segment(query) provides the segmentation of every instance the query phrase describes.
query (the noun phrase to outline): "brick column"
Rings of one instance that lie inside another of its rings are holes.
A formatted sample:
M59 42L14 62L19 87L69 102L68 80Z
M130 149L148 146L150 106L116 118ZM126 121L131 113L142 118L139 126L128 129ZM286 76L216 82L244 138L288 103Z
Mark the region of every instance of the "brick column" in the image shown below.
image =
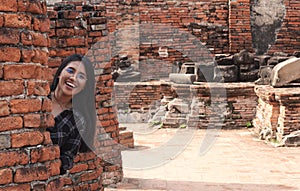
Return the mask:
M48 42L49 20L46 15L46 2L37 0L12 0L8 1L1 1L0 10L2 13L0 19L0 110L0 190L45 190L58 189L61 184L61 180L55 176L59 174L60 161L59 159L59 150L58 146L53 146L50 139L49 133L45 131L45 128L52 126L54 122L51 112L52 107L50 100L46 97L49 92L49 88L48 81L49 77L48 64Z
M295 87L293 88L276 88L269 86L264 85L260 85L255 87L255 92L259 98L256 115L253 122L255 129L254 129L261 139L265 139L274 143L283 145L288 146L295 146L299 145L299 138L300 126L298 122L299 120L300 102L299 98L300 92L300 88Z
M68 179L66 189L71 187L76 188L96 190L103 189L102 185L114 184L120 181L122 177L121 155L118 144L119 142L119 129L117 117L112 100L113 82L111 72L111 51L107 36L108 32L106 13L106 7L101 4L94 4L83 2L73 2L71 0L67 2L57 3L52 7L48 6L48 13L51 23L50 44L50 57L49 64L54 73L56 69L65 57L75 53L84 54L92 61L95 67L96 79L96 106L98 118L97 127L97 136L100 140L96 142L97 151L102 150L98 152L85 154L81 152L75 159L75 164ZM76 181L80 174L85 177L80 181ZM91 181L95 186L91 187Z
M229 0L229 52L232 53L236 53L244 49L252 50L252 36L251 32L250 13L250 0Z

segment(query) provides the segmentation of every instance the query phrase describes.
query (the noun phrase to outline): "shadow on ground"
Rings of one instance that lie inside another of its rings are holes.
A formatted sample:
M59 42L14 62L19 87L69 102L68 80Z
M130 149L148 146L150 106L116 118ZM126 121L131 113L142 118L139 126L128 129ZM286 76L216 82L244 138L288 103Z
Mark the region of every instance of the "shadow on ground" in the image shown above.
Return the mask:
M263 184L254 184L248 183L250 184L228 183L212 183L204 182L182 181L171 181L155 179L146 179L128 178L124 178L122 182L117 187L118 190L156 190L179 191L233 191L231 190L238 191L282 191L297 190L297 188L285 186L286 185Z

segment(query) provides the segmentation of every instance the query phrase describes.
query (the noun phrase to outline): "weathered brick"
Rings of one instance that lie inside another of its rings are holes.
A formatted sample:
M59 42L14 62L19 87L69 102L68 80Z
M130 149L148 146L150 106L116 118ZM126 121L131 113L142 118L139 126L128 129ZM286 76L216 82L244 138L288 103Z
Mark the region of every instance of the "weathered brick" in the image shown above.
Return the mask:
M60 174L60 172L61 160L53 160L55 161L46 162L45 164L50 173L51 176L54 176Z
M60 49L57 48L55 52L55 56L61 57L65 57L75 53L75 49L74 48L70 48Z
M79 153L78 157L79 155L79 161L85 161L94 159L96 157L95 153L91 152L86 152L88 153Z
M10 101L11 113L23 113L37 112L41 110L42 103L40 99L15 99Z
M64 184L67 185L71 185L73 182L71 177L67 177L65 176L66 177L61 177L61 182L62 180Z
M22 117L12 116L8 116L10 117L2 117L0 118L0 122L1 126L0 127L0 131L4 131L17 129L21 129L23 126L23 121Z
M43 80L45 80L49 82L51 82L53 78L52 69L47 67L42 67L41 70L40 78Z
M54 118L54 116L50 113L46 114L44 114L42 115L41 128L44 128L53 127L55 123Z
M7 184L12 182L13 180L13 176L12 169L1 169L0 172L0 184Z
M5 80L14 79L47 79L48 76L45 76L48 74L44 73L47 71L47 68L40 66L31 64L29 65L17 65L13 64L11 65L5 65L4 68L4 78Z
M42 162L53 160L59 158L60 154L60 151L58 146L49 146L47 147L32 149L30 153L31 159L31 163Z
M67 47L66 39L65 38L61 38L56 40L57 46L58 47L63 48Z
M25 0L21 0L23 1L18 1L18 11L21 12L28 12L36 14L46 14L47 10L46 3L45 1L37 1Z
M38 49L35 49L34 52L34 56L32 58L32 62L36 63L40 63L44 65L46 65L48 62L48 52Z
M21 52L19 48L13 47L1 47L0 50L0 61L4 61L5 62L9 61L14 62L19 62L21 57Z
M11 139L10 135L8 135L2 134L4 135L0 135L0 149L4 149L12 147L11 146Z
M31 19L32 19L30 15L22 14L5 14L4 17L4 27L15 28L24 28L31 29Z
M52 110L52 101L48 98L44 98L42 104L42 111L45 112L51 112Z
M57 179L56 179L49 182L47 186L45 191L51 191L62 190L62 189L64 185L64 183L61 179L61 178Z
M45 18L34 18L33 21L33 29L37 31L39 31L43 33L44 32L49 32L50 30L50 20L48 18L44 17Z
M37 183L32 183L32 190L34 191L45 190L46 184L47 183L41 182Z
M10 114L9 107L8 106L8 102L6 101L0 101L0 116L6 116Z
M43 144L46 145L52 144L52 141L50 137L50 132L49 131L46 131L42 132L42 133L44 137L44 139Z
M87 45L86 40L84 37L76 37L72 38L67 38L66 41L67 46L85 46Z
M76 11L75 11L71 10L73 11L68 11L60 12L63 14L58 13L63 17L60 18L67 19L75 19L79 17L80 16L80 12Z
M64 28L62 29L56 29L56 33L58 37L70 37L75 35L75 33L74 29L68 29Z
M103 36L101 31L91 31L93 32L89 32L89 36L92 37L99 37Z
M20 42L19 31L16 29L1 28L0 31L0 44L18 44Z
M29 185L31 184L17 184L19 185L10 186L6 186L2 188L0 188L0 191L29 191L31 186Z
M102 162L101 158L98 157L96 158L92 161L88 161L88 169L90 170L98 168L102 168L101 163Z
M32 45L33 37L31 32L27 31L23 31L21 34L21 41L23 45Z
M89 184L91 191L97 191L95 190L99 191L97 190L101 191L103 188L100 190L100 189L102 185L98 182L93 183Z
M89 21L89 24L105 24L107 22L107 18L105 17L94 17L92 18L91 18L87 21Z
M87 32L86 30L82 29L78 29L76 30L75 31L75 36L85 36ZM90 34L89 32L89 36L92 36Z
M24 117L24 127L27 128L36 128L40 127L41 123L41 118L40 114L25 114Z
M62 60L61 58L49 58L48 62L48 66L51 67L57 67L61 64Z
M14 148L20 148L26 146L32 146L40 144L44 141L44 137L42 133L39 131L34 131L32 132L16 133L11 135L11 146Z
M63 31L69 30L67 29L61 29L64 28L74 28L76 25L76 20L71 19L73 20L58 19L60 20L56 20L55 25L56 23L55 27L58 28L60 28L60 30L57 30L62 34L67 33ZM75 30L71 30L71 33L75 32L73 31Z
M21 33L21 42L25 45L32 45L36 46L47 47L49 43L48 42L48 37L45 35L41 33L35 32L31 32L25 31Z
M48 10L47 13L48 18L51 19L56 19L58 16L57 11L52 10Z
M80 163L82 164L75 164L71 170L70 168L70 173L75 173L87 170L88 169L88 165L84 163Z
M0 15L0 27L3 27L4 23L4 16L2 15Z
M32 41L34 46L36 46L47 47L48 45L48 37L46 35L39 33L35 32L31 32L32 36Z
M29 157L26 151L11 151L9 152L1 152L0 155L1 160L0 163L0 167L11 166L19 165L23 165L28 164L29 160Z
M27 88L27 95L31 95L46 96L50 93L50 88L49 83L45 82L28 81Z
M82 172L84 173L80 176L81 178L81 180L82 182L90 180L98 179L101 175L102 171L103 173L102 169L97 169L96 171L88 172Z
M14 182L19 183L32 182L30 181L37 180L46 180L50 177L50 173L46 167L44 166L30 166L32 167L27 167L16 169L16 171L14 177Z
M76 55L77 54L85 55L88 51L88 48L75 48Z
M4 78L3 77L3 65L0 65L0 79Z
M34 50L28 49L22 49L21 52L21 61L24 62L28 63L31 62L33 57L35 53Z
M17 0L0 0L1 7L0 5L0 11L9 11L9 12L11 11L16 12L17 10Z
M85 190L89 190L89 185L85 183L86 184L82 184L74 186L74 190L76 191Z

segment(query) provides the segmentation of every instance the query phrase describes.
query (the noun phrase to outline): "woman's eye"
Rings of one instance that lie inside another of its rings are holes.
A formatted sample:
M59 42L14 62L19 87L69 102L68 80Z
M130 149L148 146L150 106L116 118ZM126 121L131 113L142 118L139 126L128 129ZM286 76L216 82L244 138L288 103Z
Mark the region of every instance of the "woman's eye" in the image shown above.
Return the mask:
M78 74L78 78L82 80L86 80L86 76L82 74Z
M67 68L66 71L70 74L74 74L74 69L70 68Z

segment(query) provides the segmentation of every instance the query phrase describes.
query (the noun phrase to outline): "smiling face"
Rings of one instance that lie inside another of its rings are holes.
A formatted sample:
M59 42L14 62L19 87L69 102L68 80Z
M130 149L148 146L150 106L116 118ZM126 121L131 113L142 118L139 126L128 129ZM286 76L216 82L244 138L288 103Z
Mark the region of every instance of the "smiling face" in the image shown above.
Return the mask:
M59 77L59 82L57 86L60 95L62 95L70 97L79 93L80 91L84 89L87 79L86 71L84 66L81 61L72 61L63 69Z

